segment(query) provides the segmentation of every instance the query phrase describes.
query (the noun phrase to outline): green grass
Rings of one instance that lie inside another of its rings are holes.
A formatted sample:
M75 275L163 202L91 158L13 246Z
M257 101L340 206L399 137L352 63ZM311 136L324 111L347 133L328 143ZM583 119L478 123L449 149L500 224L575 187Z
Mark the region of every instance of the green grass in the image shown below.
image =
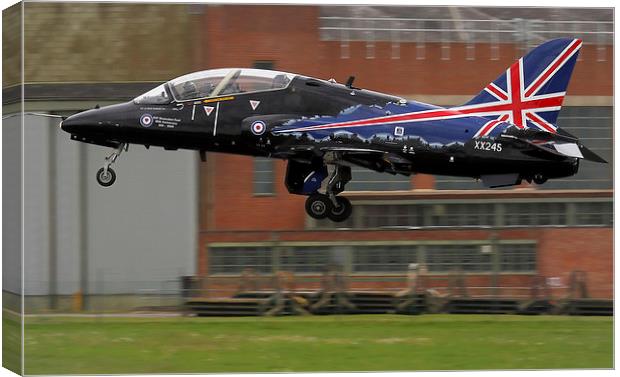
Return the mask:
M612 368L613 321L611 317L453 315L398 316L391 315L254 318L102 318L27 318L26 323L25 350L25 373L30 374L150 373L217 372L348 371L498 369L590 368Z
M2 366L7 369L19 374L21 373L21 324L20 317L9 312L3 311L2 326Z

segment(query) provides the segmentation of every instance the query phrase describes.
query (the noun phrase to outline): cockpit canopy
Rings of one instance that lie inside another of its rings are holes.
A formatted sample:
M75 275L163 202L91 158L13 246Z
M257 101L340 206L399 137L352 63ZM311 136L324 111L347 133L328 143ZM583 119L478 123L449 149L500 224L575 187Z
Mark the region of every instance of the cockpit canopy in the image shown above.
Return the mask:
M290 73L268 70L231 68L233 69L216 69L197 72L179 77L157 87L142 95L135 98L134 102L138 104L162 104L169 103L173 99L177 101L185 101L227 95L283 89L287 87L296 75Z

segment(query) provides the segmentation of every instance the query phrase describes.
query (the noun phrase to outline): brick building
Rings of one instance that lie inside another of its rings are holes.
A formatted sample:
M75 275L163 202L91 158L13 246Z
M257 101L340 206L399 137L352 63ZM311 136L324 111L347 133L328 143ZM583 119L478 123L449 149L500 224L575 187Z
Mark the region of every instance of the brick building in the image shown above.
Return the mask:
M29 2L24 5L24 110L62 114L131 99L161 82L190 71L231 66L270 68L341 81L354 74L357 86L441 105L463 104L521 55L544 40L564 36L583 37L584 43L558 124L583 139L586 145L611 163L607 165L582 162L579 175L537 187L524 185L514 189L482 190L478 183L452 177L420 175L398 177L356 169L345 193L354 203L353 217L341 225L311 220L304 214L304 197L288 194L284 185L285 162L211 153L203 164L191 152L132 149L118 166L122 178L111 191L95 187L92 173L100 166L106 148L74 144L50 121L27 119L30 144L25 144L27 171L36 176L25 195L43 202L24 215L37 219L33 226L50 230L47 238L32 230L39 243L25 260L25 284L36 288L26 295L70 295L78 290L87 293L135 294L141 286L151 289L190 273L236 281L246 267L267 274L286 269L310 281L329 264L338 264L354 278L352 284L369 288L403 287L409 263L425 263L435 285L444 286L455 269L465 272L468 286L528 287L535 276L548 278L558 296L565 294L573 270L587 271L591 297L612 297L613 145L613 21L610 9L570 9L397 7L273 6L182 4L48 3ZM7 114L21 110L19 9L16 5L3 13L3 112ZM135 201L150 185L176 200L151 208L152 201ZM50 219L56 217L70 222L79 217L60 213L67 208L89 219L92 229L107 229L104 234ZM162 169L174 172L176 178L159 185ZM141 224L150 244L135 236L134 224ZM133 226L126 227L116 220L119 212ZM56 205L48 187L53 188L62 202ZM142 216L151 209L166 215ZM19 117L11 128L19 136ZM114 282L103 287L96 284L99 279ZM60 171L61 179L45 172ZM22 191L15 179L15 192ZM130 178L138 171L141 179Z
M480 184L453 178L422 175L401 178L355 169L345 194L354 204L354 215L343 225L309 219L303 209L305 197L289 195L284 186L285 162L227 155L211 154L200 168L200 209L198 271L203 276L236 278L246 267L265 273L287 269L306 279L320 274L327 264L338 264L353 277L352 285L374 288L402 286L409 262L424 263L438 286L445 286L445 278L456 269L465 273L467 286L528 287L535 276L542 275L552 284L555 296L565 295L573 270L586 271L591 296L611 297L613 289L612 166L582 163L579 175L537 187L526 184L514 189L482 191ZM354 8L301 6L208 6L202 14L198 33L203 40L194 69L234 66L267 67L341 81L354 74L358 86L443 105L464 103L532 46L552 37L547 24L534 25L541 32L525 39L506 34L528 20L528 10L521 10L524 20L502 20L487 8L488 22L454 18L437 19L433 8L407 8L402 11L414 14L407 20L397 9L376 7L361 11ZM611 21L611 10L593 15L586 10L556 14L549 10L549 17L557 22L556 29L599 31L587 35L558 124L577 135L608 161L612 161L612 47L607 30L593 25L589 17Z

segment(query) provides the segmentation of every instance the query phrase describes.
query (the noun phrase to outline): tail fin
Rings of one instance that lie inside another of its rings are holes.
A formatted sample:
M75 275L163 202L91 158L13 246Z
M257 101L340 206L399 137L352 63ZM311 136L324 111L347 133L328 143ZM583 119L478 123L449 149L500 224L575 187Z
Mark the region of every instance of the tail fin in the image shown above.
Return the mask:
M511 65L507 70L494 81L489 84L476 96L466 104L456 109L465 110L469 113L493 119L503 118L521 128L536 128L549 132L557 132L556 122L565 94L582 42L578 39L556 39L547 42L537 47Z

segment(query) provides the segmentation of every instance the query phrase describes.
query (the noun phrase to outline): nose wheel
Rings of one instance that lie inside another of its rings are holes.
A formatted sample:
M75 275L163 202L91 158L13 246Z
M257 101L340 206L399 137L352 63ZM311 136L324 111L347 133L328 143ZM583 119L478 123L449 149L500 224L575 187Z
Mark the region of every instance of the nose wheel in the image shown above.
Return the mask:
M122 151L128 149L128 143L121 143L115 151L105 158L104 166L97 171L96 177L97 181L100 185L104 187L108 187L112 185L116 180L116 175L115 171L110 166L115 163L116 159L121 155Z
M101 186L106 187L110 186L115 182L116 178L116 174L114 170L108 166L107 170L103 167L98 170L96 177L97 181Z

